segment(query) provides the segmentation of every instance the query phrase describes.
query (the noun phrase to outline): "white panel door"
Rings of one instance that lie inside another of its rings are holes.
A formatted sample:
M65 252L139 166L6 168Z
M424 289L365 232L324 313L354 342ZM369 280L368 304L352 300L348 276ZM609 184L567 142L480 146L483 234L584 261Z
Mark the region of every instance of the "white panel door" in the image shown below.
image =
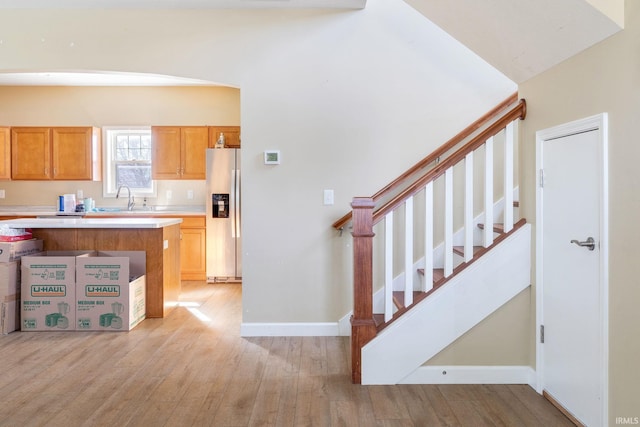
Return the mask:
M606 350L603 346L605 330L604 288L601 254L604 195L603 180L603 143L600 128L538 141L538 159L541 164L541 186L538 191L538 225L541 229L538 236L541 289L541 314L544 327L544 343L541 348L543 377L541 387L577 419L587 426L600 426L603 422L604 359Z

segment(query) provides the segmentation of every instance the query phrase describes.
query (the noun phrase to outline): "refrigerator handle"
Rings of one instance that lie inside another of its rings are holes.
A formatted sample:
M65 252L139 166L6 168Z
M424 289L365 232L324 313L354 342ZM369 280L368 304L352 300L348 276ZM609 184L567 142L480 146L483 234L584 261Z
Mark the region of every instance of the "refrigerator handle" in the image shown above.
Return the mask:
M231 171L231 178L230 201L230 206L231 212L230 210L231 224L231 237L236 239L237 215L236 192L236 174L237 170L233 169Z
M235 216L234 214L236 229L236 237L239 238L241 237L241 191L240 187L241 183L241 170L237 168L236 172L235 187L235 195L234 199L235 209Z

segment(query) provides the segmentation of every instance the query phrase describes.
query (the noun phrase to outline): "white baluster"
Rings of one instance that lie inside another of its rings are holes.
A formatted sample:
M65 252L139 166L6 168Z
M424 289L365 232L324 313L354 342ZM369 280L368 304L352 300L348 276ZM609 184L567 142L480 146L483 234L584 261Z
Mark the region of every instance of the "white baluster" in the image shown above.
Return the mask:
M444 233L444 246L445 250L444 257L444 276L449 277L453 272L453 168L448 168L445 173L445 192Z
M504 177L504 232L509 232L513 227L514 220L513 215L514 208L513 205L513 198L514 184L513 180L514 166L514 147L514 123L510 122L506 127L504 150L504 163L505 161Z
M385 215L385 270L384 293L384 316L385 322L390 321L393 315L393 237L393 211Z
M433 180L425 186L425 234L424 275L422 290L425 292L433 288L433 219L434 215L433 206Z
M404 306L407 307L413 303L413 197L411 196L406 200L405 205L405 261L404 266L405 274L404 297Z
M493 169L494 165L493 158L493 152L494 140L492 136L485 142L485 168L484 191L484 202L485 220L483 238L483 246L486 247L490 246L493 242L493 227L494 223L493 212Z
M465 190L464 213L464 255L465 262L471 261L473 257L473 248L474 244L473 237L474 227L473 220L473 152L469 152L465 158Z

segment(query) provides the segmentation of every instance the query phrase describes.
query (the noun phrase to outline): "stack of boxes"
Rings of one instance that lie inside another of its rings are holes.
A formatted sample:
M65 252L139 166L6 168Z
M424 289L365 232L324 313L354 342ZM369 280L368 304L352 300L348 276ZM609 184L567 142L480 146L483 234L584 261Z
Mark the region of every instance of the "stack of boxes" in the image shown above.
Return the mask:
M50 251L22 258L22 298L21 327L22 331L75 330L76 301L76 260L82 257L87 257L95 253L90 251Z
M146 289L145 275L146 267L146 261L145 252L140 251L97 252L96 256L77 258L76 263L76 330L108 330L113 331L131 329L145 319Z
M128 331L145 319L146 287L145 275L146 267L145 251L115 251L107 252L85 251L56 251L42 252L43 245L41 239L7 244L0 243L0 298L2 302L2 332L7 333L19 329L23 331L67 331L74 330L97 331Z
M0 242L0 333L7 334L20 328L20 293L21 289L20 268L20 261L23 256L41 252L43 248L43 244L42 240L31 239L11 242Z

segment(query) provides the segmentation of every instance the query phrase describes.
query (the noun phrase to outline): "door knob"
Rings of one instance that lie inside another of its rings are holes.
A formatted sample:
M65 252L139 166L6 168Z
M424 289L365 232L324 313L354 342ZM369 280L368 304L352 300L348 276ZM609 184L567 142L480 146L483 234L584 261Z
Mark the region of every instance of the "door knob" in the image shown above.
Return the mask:
M581 247L587 247L592 252L595 248L595 241L593 237L588 237L586 241L572 240L569 242L575 244Z

